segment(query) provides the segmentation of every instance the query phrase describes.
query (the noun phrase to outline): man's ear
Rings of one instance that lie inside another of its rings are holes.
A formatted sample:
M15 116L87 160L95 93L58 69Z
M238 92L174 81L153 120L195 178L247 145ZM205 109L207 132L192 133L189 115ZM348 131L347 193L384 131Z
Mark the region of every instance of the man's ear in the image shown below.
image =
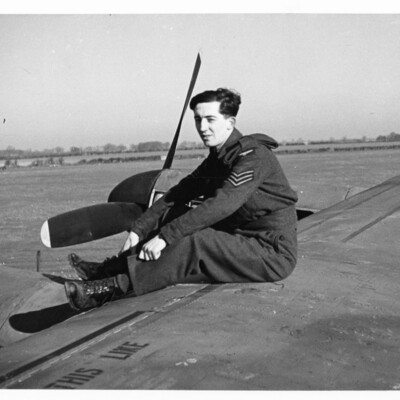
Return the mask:
M229 124L230 122L230 126L233 130L235 128L236 120L237 119L233 116L231 116L228 118Z

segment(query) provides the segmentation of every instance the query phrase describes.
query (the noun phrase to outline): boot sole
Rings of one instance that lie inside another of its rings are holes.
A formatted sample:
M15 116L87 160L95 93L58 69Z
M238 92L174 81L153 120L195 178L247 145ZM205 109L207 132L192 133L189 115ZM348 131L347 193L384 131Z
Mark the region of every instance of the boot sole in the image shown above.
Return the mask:
M69 287L70 283L68 281L64 283L64 287L67 299L68 299L70 307L76 311L82 311L81 309L76 306L72 298L70 289Z

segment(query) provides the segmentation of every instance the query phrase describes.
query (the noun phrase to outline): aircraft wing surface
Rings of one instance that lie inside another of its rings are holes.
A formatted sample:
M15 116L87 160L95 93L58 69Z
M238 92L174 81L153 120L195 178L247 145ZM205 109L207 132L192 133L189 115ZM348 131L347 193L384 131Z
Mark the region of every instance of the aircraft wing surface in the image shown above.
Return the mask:
M101 308L77 315L57 325L8 346L0 350L0 387L10 388L151 389L219 389L290 390L400 389L400 296L399 287L400 175L300 221L299 226L299 262L293 274L285 281L273 284L263 283L208 285L179 285L136 298L130 298L111 303Z

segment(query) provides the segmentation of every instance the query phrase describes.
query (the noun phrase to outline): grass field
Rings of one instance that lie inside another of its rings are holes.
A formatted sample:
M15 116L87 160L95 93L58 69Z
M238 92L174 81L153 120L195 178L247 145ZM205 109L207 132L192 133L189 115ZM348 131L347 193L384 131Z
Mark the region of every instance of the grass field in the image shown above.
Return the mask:
M10 170L0 173L0 217L2 222L0 236L0 267L4 265L36 271L36 251L41 250L41 265L42 271L56 270L67 265L66 257L69 252L75 251L84 256L96 260L101 260L107 256L114 254L120 249L126 236L125 233L94 242L62 249L47 249L40 242L39 234L42 223L51 216L78 208L106 201L109 193L119 182L133 174L162 167L162 161L111 164L87 165L47 168L24 168ZM279 158L293 188L298 191L301 201L317 200L318 204L331 203L335 198L335 192L339 198L343 190L351 187L368 188L400 173L399 167L400 150L376 150L371 151L315 153L288 155L280 155ZM192 169L198 164L199 160L175 160L174 168Z

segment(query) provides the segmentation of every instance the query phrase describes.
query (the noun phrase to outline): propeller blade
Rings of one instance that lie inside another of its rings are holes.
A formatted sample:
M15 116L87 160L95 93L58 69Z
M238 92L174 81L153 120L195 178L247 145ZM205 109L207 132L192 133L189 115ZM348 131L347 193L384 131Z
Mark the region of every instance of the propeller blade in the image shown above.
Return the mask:
M55 248L69 246L83 243L99 239L130 230L131 223L143 213L143 208L134 203L105 203L86 207L64 213L53 217L47 220L42 226L40 235L43 244L50 248Z
M193 72L183 109L180 118L175 135L174 136L171 146L169 150L164 164L163 169L167 169L171 168L176 149L181 127L183 119L193 91L198 74L200 69L201 63L200 53L198 53Z

